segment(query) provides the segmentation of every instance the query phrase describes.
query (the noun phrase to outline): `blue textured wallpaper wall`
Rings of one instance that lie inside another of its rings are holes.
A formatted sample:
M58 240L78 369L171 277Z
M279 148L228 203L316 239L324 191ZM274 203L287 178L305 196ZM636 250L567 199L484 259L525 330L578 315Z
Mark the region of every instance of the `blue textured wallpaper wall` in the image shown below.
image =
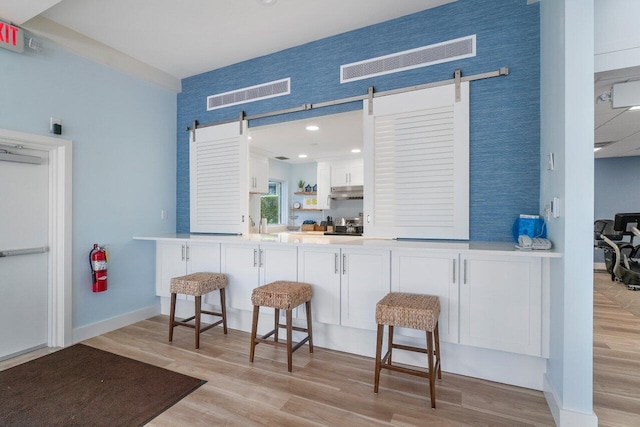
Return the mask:
M470 137L470 240L507 241L512 239L511 225L519 213L539 213L539 143L540 133L539 96L539 4L526 5L526 0L483 1L479 0L460 0L450 4L324 39L184 79L178 99L177 128L177 232L189 232L189 204L188 133L184 129L195 120L206 123L235 118L242 109L249 115L363 94L372 86L378 91L449 79L456 68L468 75L496 70L501 67L510 67L509 76L471 82ZM475 57L343 84L338 81L340 65L461 37L477 34L477 53ZM206 96L275 80L291 76L291 95L284 96L206 112ZM361 102L303 112L254 121L251 126L357 109L361 109Z

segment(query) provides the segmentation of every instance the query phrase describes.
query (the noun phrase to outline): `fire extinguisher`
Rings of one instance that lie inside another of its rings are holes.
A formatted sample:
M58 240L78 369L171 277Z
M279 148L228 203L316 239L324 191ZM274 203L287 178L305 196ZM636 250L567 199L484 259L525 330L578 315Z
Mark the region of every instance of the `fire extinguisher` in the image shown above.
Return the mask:
M90 263L92 274L93 292L102 292L107 290L107 251L102 247L95 243L90 253Z

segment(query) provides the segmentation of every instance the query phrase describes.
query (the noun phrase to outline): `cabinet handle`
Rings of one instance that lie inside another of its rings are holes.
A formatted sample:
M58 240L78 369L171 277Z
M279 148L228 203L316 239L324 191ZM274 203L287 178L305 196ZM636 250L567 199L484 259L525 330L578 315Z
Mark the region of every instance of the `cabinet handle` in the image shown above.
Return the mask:
M348 173L345 173L345 181L348 185L349 182L348 175Z
M351 183L351 173L349 172L348 176L349 174L349 183Z
M186 247L186 261L189 261L190 259L190 249L188 245L188 244L184 247Z
M185 261L185 245L182 245L182 261Z
M259 251L259 266L262 267L263 265L263 258L264 254L262 253L264 252L261 248Z
M339 257L338 253L335 253L334 265L335 269L335 274L338 274L339 266L338 267L339 261Z
M455 285L456 281L456 261L457 260L453 259L453 282Z
M254 251L253 266L256 267L257 265L257 249L254 249Z
M467 261L466 258L463 262L463 272L464 270L463 284L467 284Z
M342 257L342 269L343 275L346 274L346 254L343 254Z

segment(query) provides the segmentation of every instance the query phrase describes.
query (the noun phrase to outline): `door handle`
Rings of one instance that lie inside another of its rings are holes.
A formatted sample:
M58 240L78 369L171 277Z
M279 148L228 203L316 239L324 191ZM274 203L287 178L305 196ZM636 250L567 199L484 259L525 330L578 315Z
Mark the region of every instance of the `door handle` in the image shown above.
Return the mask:
M464 275L463 280L463 284L467 284L467 262L466 258L463 262L463 269Z
M342 271L343 275L346 274L346 254L343 254L342 257Z
M254 251L253 266L256 267L257 265L257 249L254 249Z
M336 252L334 255L335 256L334 263L335 270L335 274L338 274L339 266L338 267L339 261L339 256Z
M261 248L259 251L259 266L262 267L263 265L263 260L264 252Z
M189 261L190 259L190 254L189 256L190 250L190 249L188 245L188 244L184 247L186 247L186 261Z
M185 245L182 245L182 261L185 261Z
M456 281L456 261L457 260L453 259L453 282L455 285Z

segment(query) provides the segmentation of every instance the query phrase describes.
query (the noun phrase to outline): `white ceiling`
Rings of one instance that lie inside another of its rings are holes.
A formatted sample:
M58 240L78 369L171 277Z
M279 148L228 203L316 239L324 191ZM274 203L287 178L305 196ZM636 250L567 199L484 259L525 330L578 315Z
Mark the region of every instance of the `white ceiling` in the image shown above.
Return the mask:
M640 67L634 67L595 74L595 89L594 93L595 111L595 143L596 147L603 145L601 149L595 153L595 158L611 157L634 156L640 155L640 110L630 111L626 108L611 108L611 101L606 99L611 90L613 84L636 80L640 80Z
M179 79L330 36L445 4L456 0L276 0L274 5L264 5L258 0L1 0L0 5L0 18L28 28L31 20L34 28L42 28L48 22L73 30L55 41L67 39L77 33L124 54L174 78ZM612 109L609 101L595 103L595 143L610 143L595 153L595 157L610 157L640 155L640 111L627 111L623 109ZM612 84L640 78L640 69L628 69L596 74L595 79L595 102L602 93L610 91Z
M0 4L0 17L20 25L42 11L42 16L178 78L186 77L323 38L452 2L452 0L278 0L273 5L265 5L257 0L25 0L3 0Z
M362 156L362 154L352 153L351 149L362 149L363 142L362 133L363 124L362 111L356 111L258 127L249 129L250 147L257 150L271 158L282 156L288 157L287 163L303 163L333 158L345 159L356 156ZM309 125L315 125L320 128L316 131L309 131L305 128ZM307 158L299 158L298 154L306 154Z

